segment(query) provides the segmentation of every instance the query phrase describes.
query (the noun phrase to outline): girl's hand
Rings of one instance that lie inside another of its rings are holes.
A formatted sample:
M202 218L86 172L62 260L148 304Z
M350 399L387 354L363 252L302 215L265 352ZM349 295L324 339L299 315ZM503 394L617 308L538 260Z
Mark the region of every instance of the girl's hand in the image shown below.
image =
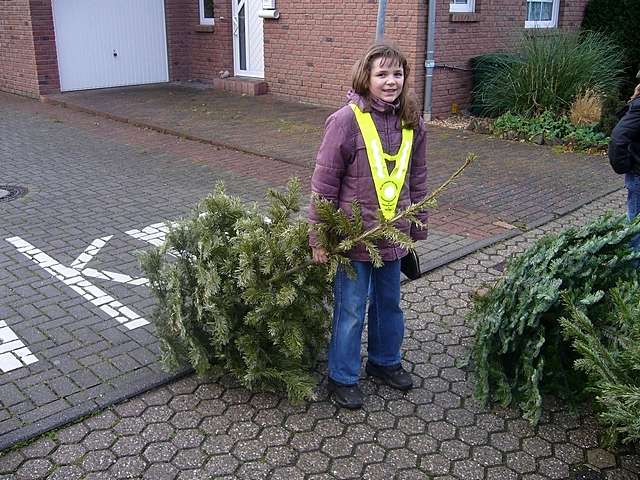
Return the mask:
M328 256L327 252L324 248L320 247L311 247L312 251L312 259L313 263L319 264L323 264L328 262Z
M630 100L634 100L636 98L640 97L640 84L638 84L635 88L634 93L631 98Z

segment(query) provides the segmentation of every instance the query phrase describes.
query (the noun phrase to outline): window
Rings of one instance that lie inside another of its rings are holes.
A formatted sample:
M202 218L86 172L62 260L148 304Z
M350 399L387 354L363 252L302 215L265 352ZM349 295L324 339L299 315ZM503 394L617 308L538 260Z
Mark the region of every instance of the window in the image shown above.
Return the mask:
M460 12L471 13L475 11L475 0L450 0L450 12Z
M214 9L213 0L199 0L199 4L200 22L201 25L214 25Z
M527 0L527 15L525 25L526 28L552 28L557 26L558 22L559 0Z

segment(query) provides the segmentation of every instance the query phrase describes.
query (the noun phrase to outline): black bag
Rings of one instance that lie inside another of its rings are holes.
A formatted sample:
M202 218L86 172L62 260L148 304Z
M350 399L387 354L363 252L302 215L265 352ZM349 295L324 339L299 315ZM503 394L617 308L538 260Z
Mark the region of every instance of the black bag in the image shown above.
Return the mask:
M407 255L401 259L401 272L411 280L415 280L420 278L421 274L419 260L419 258L415 250L409 250Z

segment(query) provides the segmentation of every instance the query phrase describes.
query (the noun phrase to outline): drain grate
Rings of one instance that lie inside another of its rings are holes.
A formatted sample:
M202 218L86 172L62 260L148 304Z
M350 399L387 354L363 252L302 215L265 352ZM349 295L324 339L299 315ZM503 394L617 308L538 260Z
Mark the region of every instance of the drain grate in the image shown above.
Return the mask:
M7 202L21 197L25 195L28 191L26 188L18 186L10 185L0 185L0 202Z

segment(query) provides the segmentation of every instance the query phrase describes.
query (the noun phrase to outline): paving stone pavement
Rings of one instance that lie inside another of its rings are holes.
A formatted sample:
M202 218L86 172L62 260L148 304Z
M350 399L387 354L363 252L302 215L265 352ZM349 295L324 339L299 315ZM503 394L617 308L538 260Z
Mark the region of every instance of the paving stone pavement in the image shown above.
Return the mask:
M414 378L415 388L407 393L397 392L370 379L361 379L366 398L362 411L339 410L328 401L325 384L319 385L316 401L295 405L274 394L248 392L227 378L204 380L192 375L111 407L98 414L44 436L26 446L13 449L0 456L0 479L103 479L140 478L153 480L170 479L442 479L518 479L535 480L576 478L637 479L640 474L640 456L632 446L611 452L598 447L598 426L588 407L574 413L552 398L545 398L542 420L534 429L512 408L484 408L473 399L473 374L461 365L472 339L472 326L465 322L470 292L497 279L501 272L493 268L547 233L586 222L608 209L623 211L624 194L621 190L545 226L472 254L433 271L417 281L403 284L402 299L407 319L403 362ZM576 477L576 472L593 476Z
M262 155L215 147L210 144L0 93L0 184L27 187L28 194L14 201L0 201L0 299L0 451L16 442L128 398L172 378L157 365L157 342L148 321L154 302L141 279L135 252L162 238L161 222L181 217L221 179L229 192L248 202L259 201L266 187L280 187L293 174L308 182L311 170L304 162L281 162ZM430 149L431 183L443 181L454 166L444 161L451 150L460 156L470 144L482 157L445 195L439 209L431 215L431 237L419 249L424 266L432 269L479 247L519 233L512 225L530 226L554 218L617 187L621 181L604 168L602 158L552 154L551 150L503 142L470 134L435 129ZM325 402L294 408L275 397L250 395L222 379L220 396L208 400L235 398L210 422L227 421L241 432L255 420L236 397L250 398L258 412L265 403L284 419L281 427L317 408L330 410L332 418L341 416ZM427 427L428 419L416 415L449 390L439 391L441 371L421 377L421 389L410 394L425 396L411 405L389 392L374 395L379 403L373 417L397 427L414 421ZM464 307L462 297L438 300L425 295L425 303L406 304L420 318L446 318ZM449 363L446 352L462 352L469 336L448 337L458 343L436 352L430 333L423 340L406 341L418 353ZM53 460L48 453L17 471L6 466L0 472L9 478L42 478L40 467ZM83 468L108 460L107 443L88 444L95 449L82 458ZM289 442L264 447L283 447L271 454L292 467L295 455ZM384 468L397 453L386 453L395 446L380 442ZM16 450L0 458L0 465L12 465ZM327 465L349 463L331 456L323 449ZM163 424L165 414L150 414L150 422ZM567 181L557 182L578 165L582 168ZM317 437L313 419L311 427L300 430ZM74 476L70 467L52 475ZM117 478L115 468L98 478ZM406 414L387 409L387 404L398 405ZM419 462L406 471L426 471ZM417 301L426 293L407 291ZM240 417L225 417L238 409ZM278 473L272 464L267 475ZM369 383L372 392L382 388ZM134 462L130 455L120 463ZM271 464L260 456L259 464Z

